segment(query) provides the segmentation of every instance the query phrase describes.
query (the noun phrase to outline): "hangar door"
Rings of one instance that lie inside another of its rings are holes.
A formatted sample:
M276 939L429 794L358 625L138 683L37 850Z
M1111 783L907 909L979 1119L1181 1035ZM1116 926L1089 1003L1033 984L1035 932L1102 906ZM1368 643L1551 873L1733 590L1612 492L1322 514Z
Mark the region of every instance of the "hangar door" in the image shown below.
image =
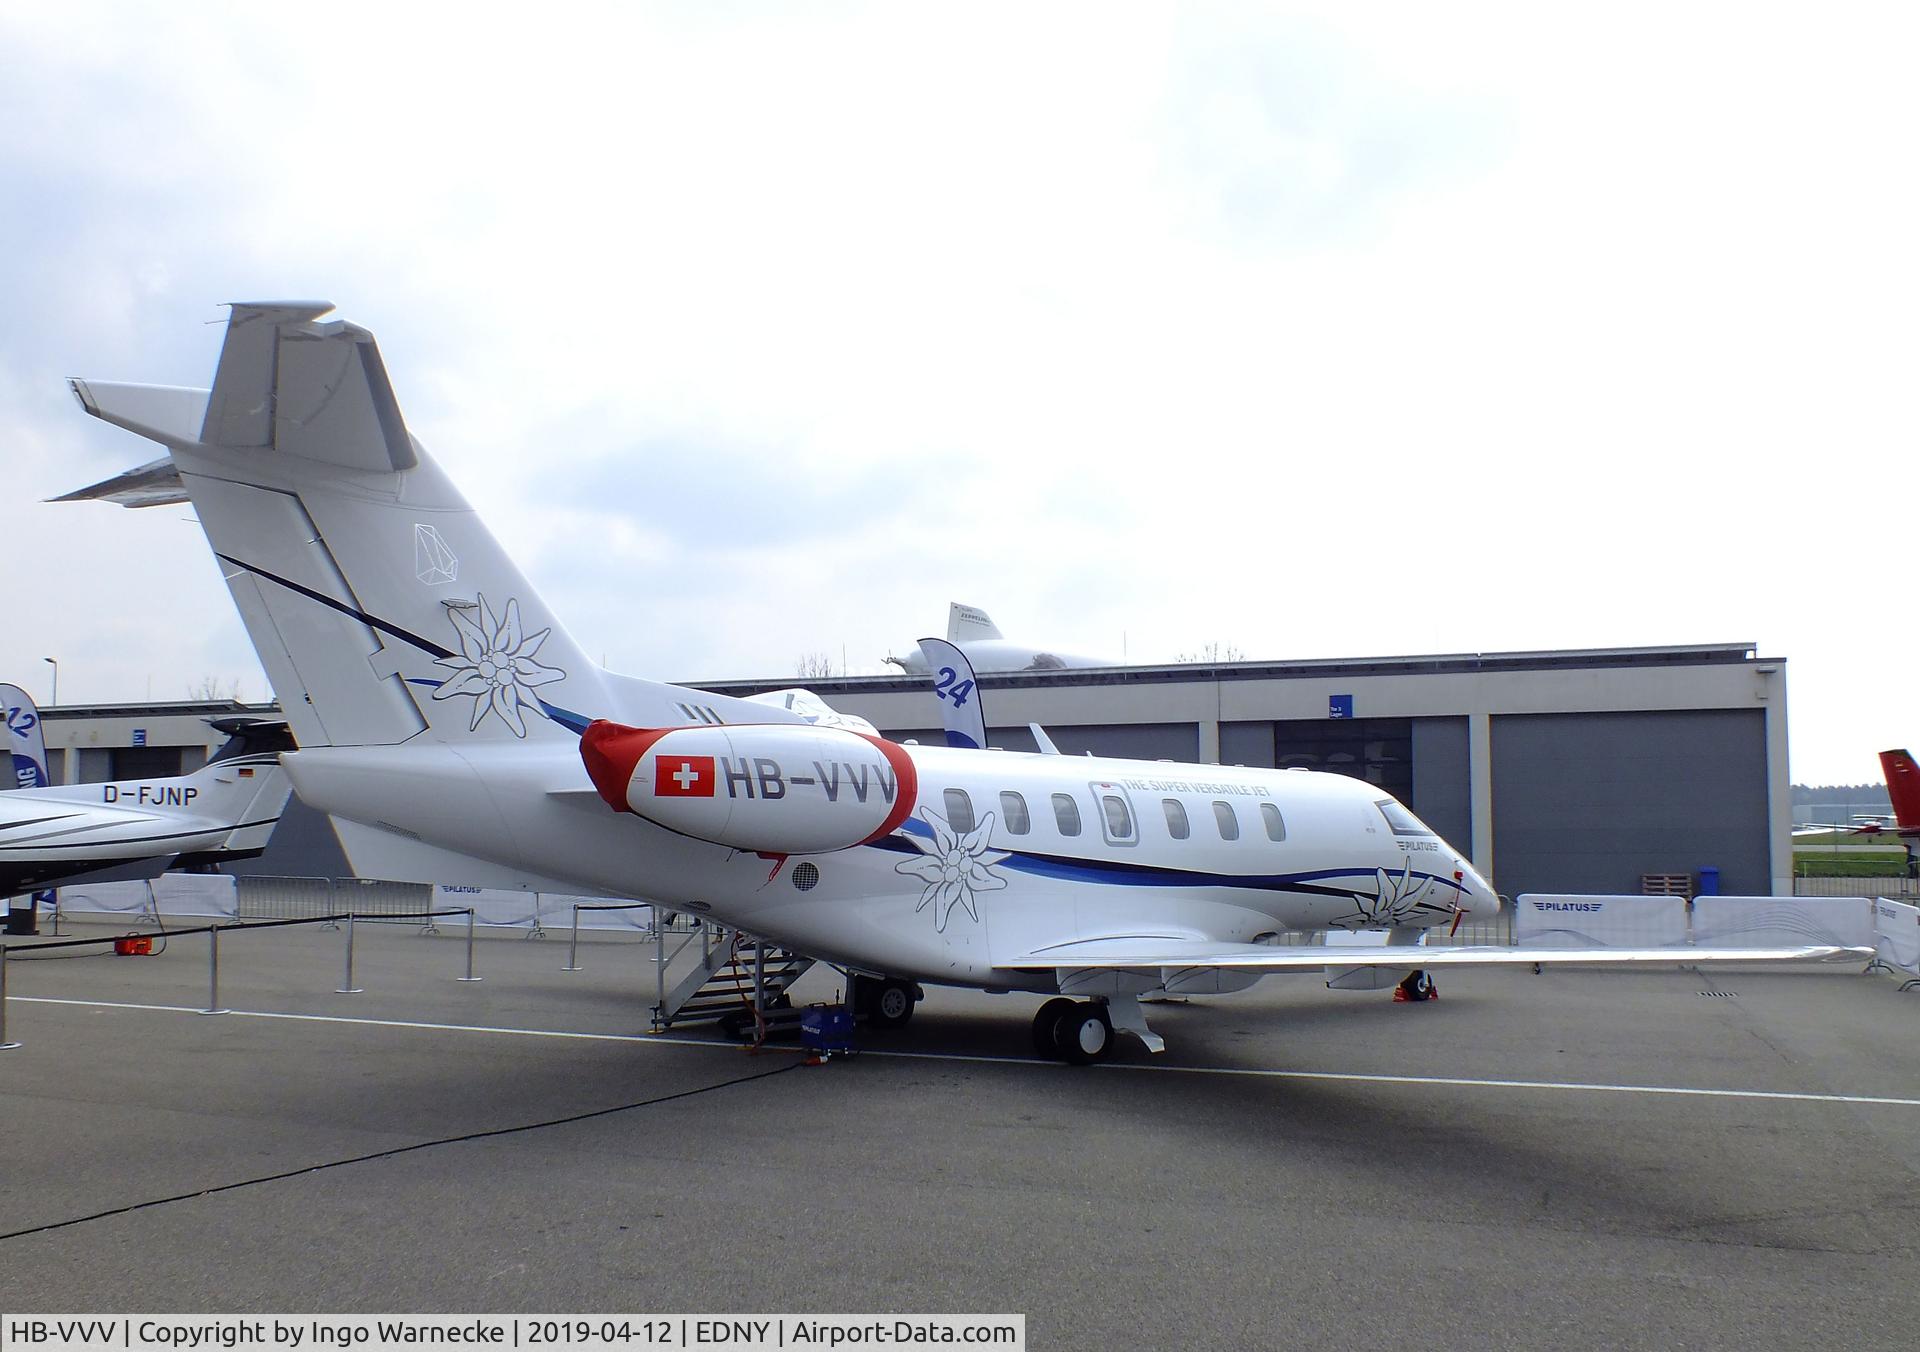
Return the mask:
M1501 715L1491 719L1494 883L1499 892L1638 893L1642 875L1720 869L1722 893L1760 895L1770 893L1768 790L1764 711L1737 709L1577 714Z
M1305 768L1347 774L1377 785L1396 796L1444 838L1466 849L1472 837L1466 717L1438 717L1226 722L1221 724L1221 762L1228 764Z

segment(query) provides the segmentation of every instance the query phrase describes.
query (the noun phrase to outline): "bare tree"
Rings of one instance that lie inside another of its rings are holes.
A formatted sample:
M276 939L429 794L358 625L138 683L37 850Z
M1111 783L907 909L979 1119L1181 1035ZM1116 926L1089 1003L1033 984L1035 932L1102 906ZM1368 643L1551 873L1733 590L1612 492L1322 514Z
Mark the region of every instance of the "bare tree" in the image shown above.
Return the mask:
M1245 660L1245 652L1234 645L1215 640L1204 644L1198 653L1180 653L1174 660L1180 663L1195 663L1210 664L1239 662Z
M238 701L240 682L237 677L225 686L218 677L207 675L188 688L187 699L200 702L209 702Z
M823 651L814 651L801 654L796 661L796 674L803 679L828 678L834 676L834 666L830 654Z

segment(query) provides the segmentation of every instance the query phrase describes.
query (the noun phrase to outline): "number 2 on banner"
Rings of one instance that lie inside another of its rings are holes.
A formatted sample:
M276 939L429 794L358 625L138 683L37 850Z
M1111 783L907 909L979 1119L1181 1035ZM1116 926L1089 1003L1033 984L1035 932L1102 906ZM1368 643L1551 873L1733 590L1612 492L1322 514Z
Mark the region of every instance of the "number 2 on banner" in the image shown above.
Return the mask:
M942 666L939 671L935 687L937 697L951 701L956 708L964 707L974 687L973 680L957 681L957 672L954 668Z

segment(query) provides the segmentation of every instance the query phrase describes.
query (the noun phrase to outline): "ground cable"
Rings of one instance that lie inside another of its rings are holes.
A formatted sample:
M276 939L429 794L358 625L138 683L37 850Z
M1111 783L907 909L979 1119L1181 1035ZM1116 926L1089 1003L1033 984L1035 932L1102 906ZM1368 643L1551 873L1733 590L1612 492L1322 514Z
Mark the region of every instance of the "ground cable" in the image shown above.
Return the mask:
M666 1103L749 1082L768 1078L801 1068L806 1063L797 1061L781 1067L627 1104L596 1109L549 1120L462 1134L312 1165L166 1197L156 1198L2 1234L0 1241L26 1237L146 1209L342 1167L386 1159L426 1149L556 1127Z

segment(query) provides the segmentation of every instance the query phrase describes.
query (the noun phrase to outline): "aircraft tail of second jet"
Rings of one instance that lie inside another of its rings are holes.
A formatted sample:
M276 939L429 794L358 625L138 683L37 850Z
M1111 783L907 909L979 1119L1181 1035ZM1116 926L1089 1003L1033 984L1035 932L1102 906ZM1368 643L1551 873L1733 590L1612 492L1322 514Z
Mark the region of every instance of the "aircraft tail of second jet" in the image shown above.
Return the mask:
M1896 822L1903 832L1910 829L1920 832L1920 767L1906 749L1881 751L1880 759Z

